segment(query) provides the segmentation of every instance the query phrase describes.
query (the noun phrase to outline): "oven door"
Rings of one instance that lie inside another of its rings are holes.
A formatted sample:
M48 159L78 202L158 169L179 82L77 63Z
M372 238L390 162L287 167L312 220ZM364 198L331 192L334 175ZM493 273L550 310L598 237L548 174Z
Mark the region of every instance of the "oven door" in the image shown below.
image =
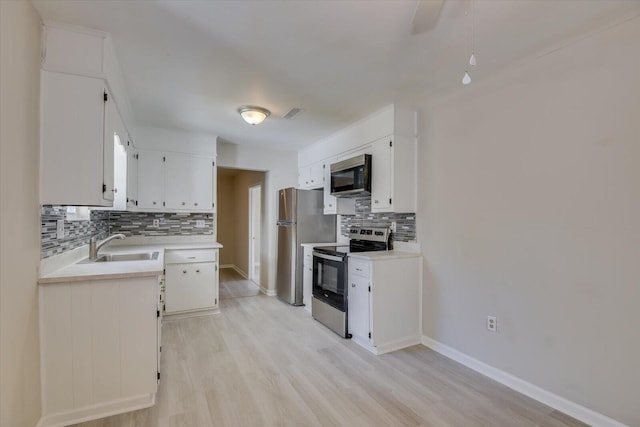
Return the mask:
M313 296L339 310L346 312L346 260L340 257L317 252L313 252Z

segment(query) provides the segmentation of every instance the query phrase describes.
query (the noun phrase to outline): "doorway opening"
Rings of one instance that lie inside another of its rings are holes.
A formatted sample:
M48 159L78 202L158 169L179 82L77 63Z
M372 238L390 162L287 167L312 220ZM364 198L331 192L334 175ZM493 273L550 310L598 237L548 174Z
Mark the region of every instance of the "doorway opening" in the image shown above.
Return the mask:
M220 261L219 290L221 299L245 297L258 295L260 291L261 275L261 267L260 263L262 242L266 241L264 234L267 230L263 223L263 209L264 197L262 193L266 187L266 173L262 171L256 171L230 168L218 167L217 180L217 241L223 245L219 253Z

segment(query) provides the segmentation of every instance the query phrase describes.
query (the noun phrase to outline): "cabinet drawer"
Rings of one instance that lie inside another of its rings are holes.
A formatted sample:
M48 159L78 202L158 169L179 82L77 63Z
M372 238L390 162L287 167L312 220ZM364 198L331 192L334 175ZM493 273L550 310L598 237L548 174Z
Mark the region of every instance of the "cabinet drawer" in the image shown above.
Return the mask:
M206 262L213 262L217 261L217 250L176 250L174 251L167 251L165 254L165 264L185 263Z
M368 278L370 277L370 265L368 262L350 259L349 262L349 275L355 275Z

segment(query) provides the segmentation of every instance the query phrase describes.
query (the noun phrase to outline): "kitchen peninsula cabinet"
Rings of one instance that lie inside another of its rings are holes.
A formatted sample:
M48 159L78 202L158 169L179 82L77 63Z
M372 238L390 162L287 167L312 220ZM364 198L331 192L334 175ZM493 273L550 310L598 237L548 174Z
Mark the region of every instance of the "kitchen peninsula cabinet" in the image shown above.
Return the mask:
M145 276L97 280L85 279L78 281L41 284L39 288L42 397L42 426L67 425L154 405L160 375L159 362L161 315L159 294L159 276L153 273Z
M348 317L349 331L352 335L352 340L375 354L382 354L417 344L421 342L420 325L420 285L421 258L419 254L390 251L381 252L349 254L348 279L348 301L349 313Z

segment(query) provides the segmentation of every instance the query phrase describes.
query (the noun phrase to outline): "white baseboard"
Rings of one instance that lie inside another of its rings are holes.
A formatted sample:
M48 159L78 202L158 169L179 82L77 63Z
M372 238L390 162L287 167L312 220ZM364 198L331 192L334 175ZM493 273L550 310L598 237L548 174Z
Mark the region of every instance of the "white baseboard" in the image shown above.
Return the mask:
M44 415L39 421L36 427L62 427L114 415L132 411L153 406L155 403L155 393L149 395L145 395L102 403L97 405L84 407L64 412Z
M537 386L478 360L431 338L423 335L422 344L443 355L504 385L527 396L594 427L628 427L615 420Z
M362 338L356 335L351 338L352 341L363 347L367 350L376 355L380 355L398 350L421 343L421 339L419 334L401 338L385 344L376 346L375 347L370 344L368 338Z
M267 296L276 296L276 291L274 290L268 289L262 286L260 286L260 292Z
M220 265L220 269L226 268L230 268L234 270L239 274L246 280L248 280L248 274L239 268L237 265L233 264L223 264L225 265Z

